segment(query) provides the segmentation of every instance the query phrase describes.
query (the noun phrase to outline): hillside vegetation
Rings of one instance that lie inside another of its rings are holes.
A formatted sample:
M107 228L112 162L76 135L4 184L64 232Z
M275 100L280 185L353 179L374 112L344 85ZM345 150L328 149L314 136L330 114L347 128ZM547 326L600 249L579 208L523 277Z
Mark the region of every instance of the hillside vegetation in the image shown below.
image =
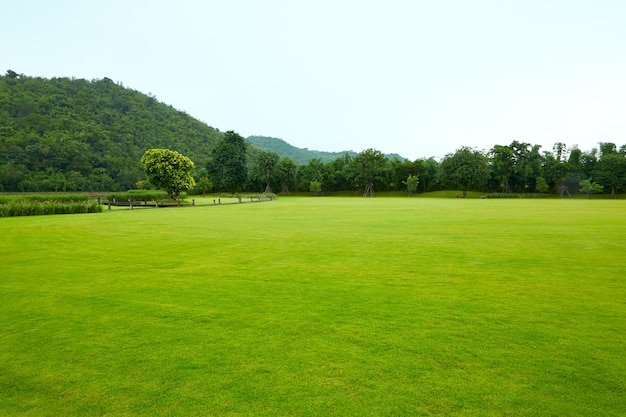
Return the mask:
M204 166L214 145L222 136L221 132L166 104L159 102L155 97L127 88L107 78L96 80L61 78L46 79L21 75L9 70L5 76L0 76L0 191L114 191L134 188L136 182L145 178L139 159L147 149L163 147L173 149L188 156L199 166Z
M311 150L307 148L299 148L291 145L282 139L262 136L249 136L246 141L264 151L275 152L282 156L288 157L295 162L302 165L306 165L310 160L317 159L324 163L331 162L346 155L354 158L358 153L353 151L333 152L328 152L315 150ZM406 159L397 154L389 154L385 156L390 159L397 158L401 160Z
M438 190L460 190L463 197L471 190L511 197L557 194L564 198L581 192L591 196L603 192L614 198L626 188L626 145L619 146L611 142L600 142L598 148L585 151L558 141L551 150L542 151L541 146L515 140L508 145L496 144L487 152L464 146L437 162L432 158L409 161L396 154L386 155L371 147L360 152L331 153L297 148L276 137L252 136L246 140L234 131L222 132L146 94L128 88L107 78L96 80L27 77L9 70L5 76L0 76L0 192L85 191L121 191L158 186L148 183L140 159L149 148L168 148L193 160L195 168L191 174L198 186L193 193L246 191L263 192L279 191L284 194L303 191L319 195L330 192L349 191L372 197L375 192L406 191L410 194Z

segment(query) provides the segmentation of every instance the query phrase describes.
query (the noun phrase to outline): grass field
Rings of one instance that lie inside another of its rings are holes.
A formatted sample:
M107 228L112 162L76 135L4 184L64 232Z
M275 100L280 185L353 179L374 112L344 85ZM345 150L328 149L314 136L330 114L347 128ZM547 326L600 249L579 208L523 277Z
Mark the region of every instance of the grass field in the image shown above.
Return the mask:
M266 203L163 209L114 210L96 214L0 218L0 416L625 416L626 404L626 202L605 200L476 200L401 198L291 198Z

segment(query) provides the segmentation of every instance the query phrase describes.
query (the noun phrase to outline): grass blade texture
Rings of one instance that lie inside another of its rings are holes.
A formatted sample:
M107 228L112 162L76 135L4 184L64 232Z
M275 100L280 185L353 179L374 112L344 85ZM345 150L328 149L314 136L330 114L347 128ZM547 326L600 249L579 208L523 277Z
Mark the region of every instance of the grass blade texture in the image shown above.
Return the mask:
M626 275L626 207L624 201L592 200L475 200L402 198L288 198L268 203L179 208L107 211L93 215L0 218L0 264L0 415L215 416L291 415L303 416L621 416L626 408Z

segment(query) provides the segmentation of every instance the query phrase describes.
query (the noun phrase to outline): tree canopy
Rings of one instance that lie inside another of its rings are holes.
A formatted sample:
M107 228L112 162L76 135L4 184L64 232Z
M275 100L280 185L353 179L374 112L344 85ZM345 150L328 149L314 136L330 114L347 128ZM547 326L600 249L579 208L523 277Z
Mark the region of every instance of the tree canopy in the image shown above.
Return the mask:
M462 147L453 154L448 154L443 160L440 167L441 181L446 184L454 188L458 187L463 191L462 195L465 199L468 189L480 189L486 186L490 173L487 157L481 152L468 147Z
M374 190L374 180L383 173L382 172L386 165L387 159L380 151L371 148L363 151L353 158L351 164L354 177L354 182L357 187L363 187L363 196L373 196Z
M25 76L9 70L6 76L0 76L0 191L124 191L135 187L136 182L144 178L144 172L139 161L146 149L157 148L175 149L191 158L203 167L206 163L211 150L223 134L217 130L168 105L159 102L156 97L127 88L107 78L89 81L84 79L64 78L49 79Z
M85 191L121 191L130 189L146 178L140 159L147 149L174 149L194 161L197 167L190 172L198 185L192 192L223 191L266 191L279 186L283 193L309 190L312 181L318 182L325 193L349 191L372 195L374 191L404 191L409 176L419 177L417 192L460 188L465 196L468 189L516 193L559 193L563 196L580 191L580 181L592 178L614 196L626 189L626 146L617 147L613 142L601 142L597 148L585 151L558 141L553 148L541 151L541 146L515 140L508 145L496 145L486 154L466 147L440 160L425 158L412 161L369 148L360 153L320 154L305 149L307 159L296 161L286 153L294 148L279 139L258 137L260 146L277 146L276 149L257 148L233 131L223 133L157 100L155 96L132 90L107 78L95 80L29 77L9 69L5 76L0 76L0 192ZM268 153L277 152L264 162Z
M222 138L211 152L211 158L207 166L208 172L213 176L213 183L222 189L227 190L233 193L242 189L246 185L248 170L247 165L246 144L244 138L234 131L227 131Z
M148 149L141 158L141 163L143 164L146 176L151 184L166 191L170 199L178 197L181 192L191 189L195 184L194 178L190 175L192 170L195 166L191 159L175 151L167 149Z

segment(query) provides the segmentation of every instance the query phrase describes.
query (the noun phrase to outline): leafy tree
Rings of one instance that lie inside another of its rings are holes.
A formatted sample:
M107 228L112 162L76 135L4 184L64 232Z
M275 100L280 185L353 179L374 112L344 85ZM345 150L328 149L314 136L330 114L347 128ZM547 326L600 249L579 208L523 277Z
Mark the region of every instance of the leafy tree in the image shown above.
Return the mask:
M298 167L296 163L288 157L283 157L285 158L280 159L276 167L276 177L282 188L281 192L283 195L287 195L290 193L290 189L295 183L297 171Z
M462 189L464 199L468 189L479 189L485 186L490 174L487 157L481 152L468 147L463 147L452 154L448 154L443 160L440 165L440 174L442 183L449 187Z
M169 198L176 198L183 191L190 189L196 184L190 172L194 169L195 165L189 158L175 151L167 149L150 149L145 152L140 161L143 164L146 176L150 183L165 190L168 194Z
M535 188L537 192L542 193L547 193L549 190L549 186L544 177L537 177L536 179L536 183Z
M324 163L318 158L314 158L309 161L307 165L300 167L302 168L298 171L299 177L299 183L302 189L307 189L310 184L313 180L320 182L322 184L326 184L326 169Z
M534 147L529 151L530 144L517 141L513 141L509 146L496 145L490 152L490 161L492 165L492 177L498 186L504 193L517 192L525 192L534 182L533 174L537 174L539 164L534 163L538 154L538 147Z
M587 193L589 194L589 198L591 198L593 193L600 193L603 191L604 187L601 185L591 181L591 179L586 179L579 182L580 190L580 192Z
M408 175L407 180L403 182L407 187L407 190L410 196L411 195L416 191L419 183L419 177L416 175Z
M257 165L259 172L263 175L265 182L265 193L271 193L271 184L272 176L279 161L280 157L276 152L271 152L261 151L257 157Z
M351 189L350 175L349 168L352 157L347 153L340 157L339 157L325 164L324 167L325 185L327 189L332 191L341 190L347 190Z
M420 181L420 187L423 192L434 190L438 188L437 180L440 167L439 163L433 158L418 160L416 161L417 169L416 173L419 177Z
M140 160L146 149L175 149L202 166L206 164L211 150L223 134L186 114L153 99L150 107L146 95L123 87L109 79L88 81L83 79L57 78L47 79L21 75L9 70L6 76L0 76L0 171L10 162L22 173L17 182L11 181L6 191L49 191L80 188L84 191L116 191L134 188L136 182L145 177Z
M205 176L201 176L196 185L196 190L201 193L203 197L212 189L213 185L211 181Z
M544 177L552 189L558 192L561 197L569 194L568 187L572 182L565 181L570 172L568 161L567 163L568 151L567 146L561 142L556 142L553 147L553 153L549 152L544 152L543 158L544 160Z
M371 148L363 151L353 158L350 164L351 169L354 174L355 185L360 186L364 186L363 196L373 196L374 192L374 181L377 176L381 175L388 161L384 154L377 150Z
M216 146L211 153L212 157L207 167L208 172L212 175L214 184L223 189L234 193L242 188L245 184L247 180L246 145L243 137L233 131L226 131L224 137Z
M309 190L317 195L319 195L321 191L321 184L320 182L316 180L312 180L310 183Z
M626 186L626 157L623 155L616 152L610 152L608 153L603 153L596 166L595 172L597 181L606 187L610 187L612 198L615 198L615 191Z

